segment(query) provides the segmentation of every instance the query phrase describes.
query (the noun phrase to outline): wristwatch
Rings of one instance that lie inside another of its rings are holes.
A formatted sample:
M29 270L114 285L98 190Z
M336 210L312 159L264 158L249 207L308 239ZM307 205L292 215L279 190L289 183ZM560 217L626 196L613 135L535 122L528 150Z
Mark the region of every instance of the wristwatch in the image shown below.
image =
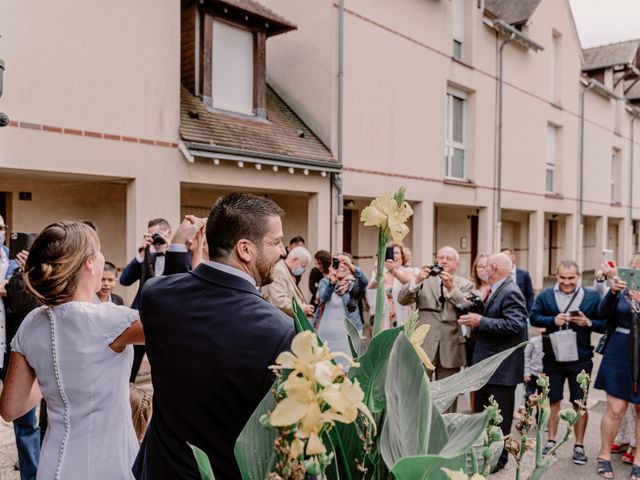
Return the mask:
M587 318L587 327L592 327L593 323L591 319Z

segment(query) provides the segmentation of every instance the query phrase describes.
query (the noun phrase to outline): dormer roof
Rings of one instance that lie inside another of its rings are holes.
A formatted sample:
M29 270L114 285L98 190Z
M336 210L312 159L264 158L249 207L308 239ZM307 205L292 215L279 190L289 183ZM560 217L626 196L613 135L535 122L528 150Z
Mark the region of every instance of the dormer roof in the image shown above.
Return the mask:
M509 24L514 25L519 25L527 23L542 0L520 0L516 1L512 0L485 0L485 10L495 17L500 19Z
M583 50L584 62L582 67L583 71L589 71L613 67L619 65L627 66L630 65L638 66L640 43L640 39L635 39L589 48Z

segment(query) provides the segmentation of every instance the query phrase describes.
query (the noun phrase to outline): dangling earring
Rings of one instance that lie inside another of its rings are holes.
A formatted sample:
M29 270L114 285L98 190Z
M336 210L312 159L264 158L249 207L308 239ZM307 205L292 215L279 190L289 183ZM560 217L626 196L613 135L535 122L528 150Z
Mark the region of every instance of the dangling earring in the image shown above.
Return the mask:
M91 274L92 276L95 275L95 272L93 268L91 270Z

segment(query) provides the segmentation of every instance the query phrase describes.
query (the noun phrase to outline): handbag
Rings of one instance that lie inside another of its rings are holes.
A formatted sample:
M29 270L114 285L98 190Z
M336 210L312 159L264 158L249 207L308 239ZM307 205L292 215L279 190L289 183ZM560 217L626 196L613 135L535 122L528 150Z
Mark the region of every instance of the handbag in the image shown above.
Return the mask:
M608 341L608 332L601 336L597 344L594 349L594 352L603 355L607 345Z
M554 355L557 362L570 362L579 360L577 345L577 335L575 331L567 327L567 328L559 330L549 335Z
M565 331L561 328L559 331L549 334L543 334L542 339L543 353L546 355L555 357L555 360L559 362L566 362L578 360L577 345L577 337L576 332L566 326ZM567 337L560 340L563 358L566 352L568 358L576 357L571 360L561 360L556 352L557 347L554 343L555 341L552 337L556 334L562 332L571 332L574 334L564 333L559 337ZM579 291L577 288L567 306L562 313L566 313L570 309ZM575 356L572 350L565 350L572 348L569 346L571 336L573 336L573 346L575 350Z

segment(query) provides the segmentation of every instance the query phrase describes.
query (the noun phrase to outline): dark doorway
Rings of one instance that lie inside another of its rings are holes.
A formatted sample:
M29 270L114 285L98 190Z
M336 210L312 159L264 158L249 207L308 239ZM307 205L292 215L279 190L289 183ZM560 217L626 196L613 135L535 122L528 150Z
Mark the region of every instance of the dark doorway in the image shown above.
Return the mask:
M343 213L343 251L345 252L352 253L352 218L353 210L345 209ZM338 253L337 251L333 253Z
M478 253L478 216L475 215L470 217L470 233L471 237L470 241L470 245L471 265L473 265L473 263L477 257Z
M0 214L3 218L5 221L5 223L9 223L9 221L7 218L7 212L8 208L7 201L7 196L8 196L7 192L0 192Z

